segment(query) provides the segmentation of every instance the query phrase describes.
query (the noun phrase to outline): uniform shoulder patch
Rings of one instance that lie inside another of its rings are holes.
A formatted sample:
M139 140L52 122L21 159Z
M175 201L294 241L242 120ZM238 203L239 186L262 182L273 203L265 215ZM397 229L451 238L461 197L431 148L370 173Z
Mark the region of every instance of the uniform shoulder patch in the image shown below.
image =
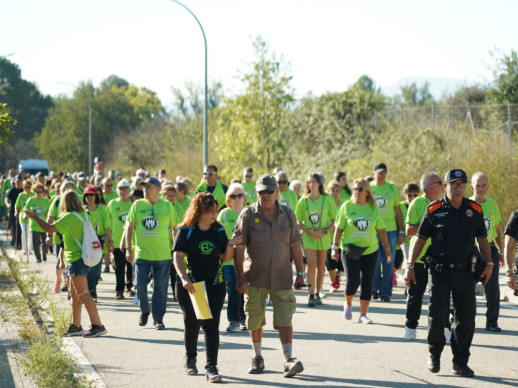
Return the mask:
M475 210L480 213L482 213L482 209L481 205L474 201L470 200L469 199L469 203L471 207Z
M428 205L427 209L428 213L431 213L438 209L442 206L442 202L441 201L437 201Z

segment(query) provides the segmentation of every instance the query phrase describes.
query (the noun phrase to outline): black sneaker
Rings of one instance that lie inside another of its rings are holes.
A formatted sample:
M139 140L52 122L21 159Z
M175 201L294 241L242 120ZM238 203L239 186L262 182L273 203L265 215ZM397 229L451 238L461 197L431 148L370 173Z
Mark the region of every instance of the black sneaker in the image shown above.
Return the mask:
M77 326L71 323L68 329L65 333L64 336L67 337L80 336L82 335L84 331L81 325Z
M155 320L154 325L157 331L158 330L165 330L165 326L162 321L156 321Z
M474 377L474 371L467 365L457 365L453 364L452 371L454 374L459 375L463 377Z
M47 257L44 255L42 258L43 262L46 262L47 261Z
M42 263L41 259L36 259L36 263Z
M265 368L264 362L264 358L261 356L256 356L252 358L252 366L249 368L248 373L251 374L257 374L262 373Z
M198 370L196 366L196 357L185 357L184 361L185 373L188 375L194 375L198 374Z
M381 298L380 296L380 301L383 302L389 302L391 301L390 297L386 296L382 296Z
M218 372L217 368L215 365L211 365L206 368L206 374L205 372L206 380L209 381L211 383L218 383L222 381L221 377Z
M103 273L110 273L110 269L108 265L107 267L106 264L103 271Z
M141 313L139 320L139 326L145 326L147 324L149 316L151 312L151 310L146 313Z
M314 307L316 302L315 303L315 298L313 294L311 294L308 296L308 300L307 305L310 307Z
M374 291L372 294L372 298L373 300L377 300L379 297L378 291Z
M117 292L115 298L117 300L121 300L125 299L123 292Z
M429 371L433 373L438 373L440 370L440 358L435 356L429 355L427 362L427 366Z
M502 330L498 325L494 324L495 325L487 325L485 329L486 331L495 332L501 332Z
M92 338L97 337L103 335L107 333L107 329L102 325L94 325L92 324L90 329L89 330L84 332L83 335L84 338Z

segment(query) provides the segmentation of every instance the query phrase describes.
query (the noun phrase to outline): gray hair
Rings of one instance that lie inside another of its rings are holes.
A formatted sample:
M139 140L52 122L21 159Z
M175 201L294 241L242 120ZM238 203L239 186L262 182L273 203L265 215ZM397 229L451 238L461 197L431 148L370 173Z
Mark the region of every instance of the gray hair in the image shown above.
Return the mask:
M280 170L276 172L275 176L276 180L278 180L283 177L287 179L289 179L288 176L287 172L283 170Z
M487 184L489 184L488 176L484 173L479 171L479 172L474 173L471 179L471 184L474 186L477 180L481 177L483 177L486 181Z
M437 177L440 179L439 175L434 171L430 171L422 175L422 176L420 180L420 186L423 192L425 191L427 187L431 182L432 179L436 177Z

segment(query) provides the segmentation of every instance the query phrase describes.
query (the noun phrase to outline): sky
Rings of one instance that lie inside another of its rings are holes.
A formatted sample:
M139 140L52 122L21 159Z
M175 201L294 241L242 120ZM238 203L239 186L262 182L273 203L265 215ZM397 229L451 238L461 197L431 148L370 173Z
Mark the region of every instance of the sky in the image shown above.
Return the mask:
M511 0L471 1L459 0L412 1L376 0L182 0L200 20L206 34L208 49L208 83L222 82L226 95L239 94L243 86L238 75L248 72L254 56L252 39L259 34L282 61L291 75L296 97L346 90L362 75L367 75L388 94L397 92L397 86L416 80L421 83L429 79L435 98L446 86L451 93L457 86L490 82L494 60L489 53L497 49L506 54L517 49L518 25L516 21L518 2ZM3 37L0 44L0 56L5 56L21 68L23 78L36 83L42 93L54 96L62 94L70 95L80 82L91 80L95 86L110 75L115 74L140 87L146 87L156 92L164 105L169 107L174 102L170 87L183 88L186 82L204 85L204 46L201 31L195 20L184 8L170 0L91 0L87 1L63 0L10 0L2 3L2 25Z

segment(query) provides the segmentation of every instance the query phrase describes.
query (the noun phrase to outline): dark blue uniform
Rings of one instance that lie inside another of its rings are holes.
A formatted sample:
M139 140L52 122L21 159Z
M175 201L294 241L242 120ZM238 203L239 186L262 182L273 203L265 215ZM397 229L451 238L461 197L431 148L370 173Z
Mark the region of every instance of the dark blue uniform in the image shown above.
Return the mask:
M430 293L428 335L427 340L430 354L439 359L445 344L444 329L448 324L450 301L450 294L453 300L454 321L452 327L451 345L453 354L453 364L457 366L467 365L470 353L469 351L474 333L476 309L475 288L476 281L471 272L473 249L475 238L486 238L487 235L481 206L474 201L464 198L461 206L457 209L451 205L446 197L430 204L418 230L417 236L425 240L431 237L431 244L426 253L427 258L431 258L430 271Z

